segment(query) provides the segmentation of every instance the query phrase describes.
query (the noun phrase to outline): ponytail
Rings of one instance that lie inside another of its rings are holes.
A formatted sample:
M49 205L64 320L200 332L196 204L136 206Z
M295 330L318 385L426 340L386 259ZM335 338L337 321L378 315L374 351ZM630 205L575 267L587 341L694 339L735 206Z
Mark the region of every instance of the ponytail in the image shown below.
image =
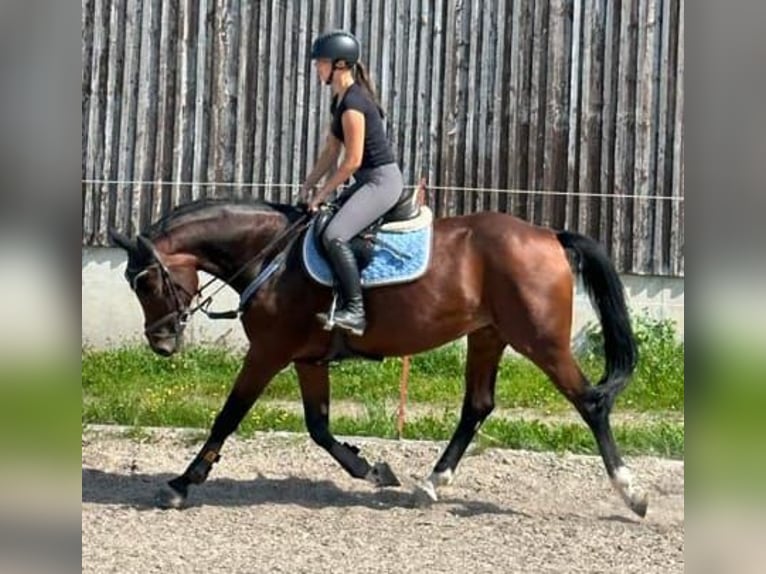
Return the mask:
M380 113L381 117L385 116L384 112L378 100L378 99L374 84L371 79L365 66L358 60L355 65L356 69L356 78L357 80L367 93L370 98L377 107Z

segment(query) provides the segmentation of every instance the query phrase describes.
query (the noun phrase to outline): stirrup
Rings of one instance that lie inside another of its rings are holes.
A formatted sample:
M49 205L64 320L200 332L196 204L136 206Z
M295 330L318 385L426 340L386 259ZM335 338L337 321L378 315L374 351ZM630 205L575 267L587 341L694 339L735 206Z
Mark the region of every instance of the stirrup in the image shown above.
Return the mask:
M317 314L317 318L323 325L323 329L326 331L332 331L335 327L335 315L337 310L338 302L338 295L337 291L333 291L333 296L330 308L327 313L321 313Z

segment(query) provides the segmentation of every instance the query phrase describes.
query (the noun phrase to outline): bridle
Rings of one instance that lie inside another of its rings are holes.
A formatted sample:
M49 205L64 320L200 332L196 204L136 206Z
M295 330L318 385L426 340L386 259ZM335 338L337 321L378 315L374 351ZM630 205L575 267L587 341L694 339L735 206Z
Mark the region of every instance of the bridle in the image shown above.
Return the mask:
M158 268L162 282L163 293L169 293L173 303L173 309L144 328L145 335L160 339L174 338L177 346L189 319L199 310L212 319L229 318L237 318L239 311L216 312L209 310L214 296L253 265L269 256L276 246L287 237L297 236L310 222L312 214L305 212L297 220L274 238L255 256L242 265L238 270L224 280L214 276L193 293L174 281L169 270L152 247L152 262L139 271L126 269L125 275L135 293L138 279L149 272L154 267ZM211 294L203 299L203 291L217 281L223 281L221 285ZM158 333L157 329L169 323L173 325L172 333ZM188 298L188 303L184 303L181 293ZM192 307L195 300L200 301ZM292 245L291 241L285 249Z

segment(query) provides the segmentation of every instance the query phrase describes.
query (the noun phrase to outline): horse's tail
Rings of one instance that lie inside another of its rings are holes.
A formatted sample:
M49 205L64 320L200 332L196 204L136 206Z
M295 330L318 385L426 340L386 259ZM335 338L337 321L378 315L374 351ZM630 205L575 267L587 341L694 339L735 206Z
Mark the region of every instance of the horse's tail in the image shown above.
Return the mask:
M600 394L610 409L617 396L628 383L638 361L638 351L631 325L622 283L614 267L602 246L593 239L576 233L562 231L557 234L558 240L565 249L573 250L579 261L579 270L592 303L599 317L603 333L605 357L605 372L594 391Z

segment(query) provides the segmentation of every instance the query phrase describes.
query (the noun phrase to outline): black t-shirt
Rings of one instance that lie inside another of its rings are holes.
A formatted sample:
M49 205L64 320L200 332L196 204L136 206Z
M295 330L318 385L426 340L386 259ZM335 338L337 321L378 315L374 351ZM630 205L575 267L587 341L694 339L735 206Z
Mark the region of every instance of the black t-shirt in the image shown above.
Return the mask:
M386 137L384 126L380 111L377 106L365 92L364 88L355 82L346 91L340 103L335 96L331 105L332 119L331 130L334 136L343 142L344 138L341 116L347 109L359 111L365 115L365 135L361 169L373 168L392 163L396 160Z

